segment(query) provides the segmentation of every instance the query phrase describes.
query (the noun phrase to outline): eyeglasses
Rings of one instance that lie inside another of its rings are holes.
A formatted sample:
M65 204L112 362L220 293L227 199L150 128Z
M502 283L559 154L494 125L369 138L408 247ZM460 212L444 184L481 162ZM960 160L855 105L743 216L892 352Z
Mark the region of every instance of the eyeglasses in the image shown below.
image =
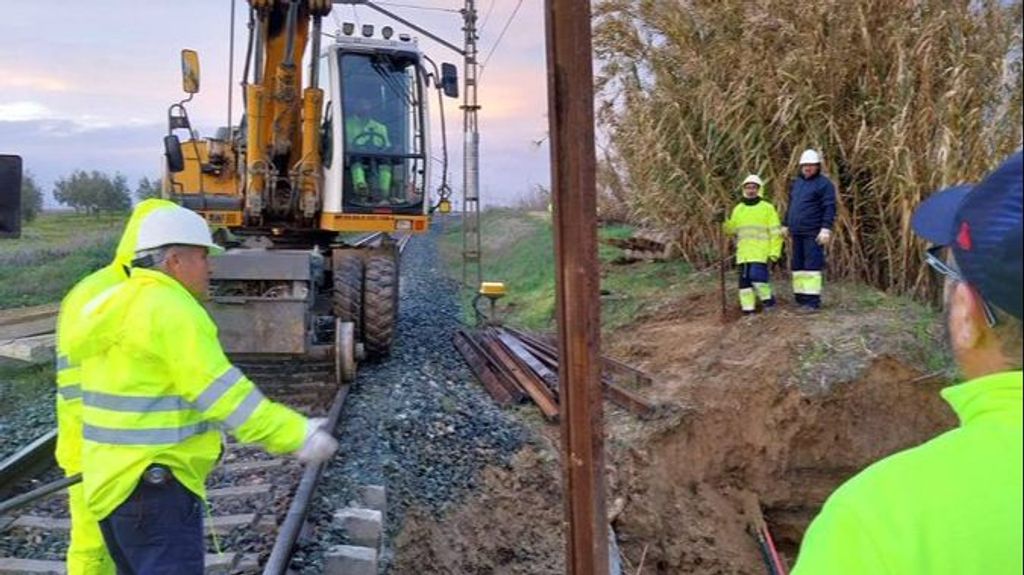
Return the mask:
M941 254L941 252L946 246L934 246L925 251L925 262L931 267L939 273L955 282L969 284L960 272L947 264ZM997 322L994 312L988 302L983 298L979 297L989 327L994 327Z

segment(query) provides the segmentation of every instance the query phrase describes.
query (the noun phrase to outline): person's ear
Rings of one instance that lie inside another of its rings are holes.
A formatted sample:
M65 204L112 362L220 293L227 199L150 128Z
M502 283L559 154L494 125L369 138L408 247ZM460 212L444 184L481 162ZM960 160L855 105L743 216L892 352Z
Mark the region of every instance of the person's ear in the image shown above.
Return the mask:
M949 313L949 324L950 334L954 348L964 350L974 349L981 344L987 324L982 302L976 291L967 284L962 282L957 282L953 287L953 291L951 295Z

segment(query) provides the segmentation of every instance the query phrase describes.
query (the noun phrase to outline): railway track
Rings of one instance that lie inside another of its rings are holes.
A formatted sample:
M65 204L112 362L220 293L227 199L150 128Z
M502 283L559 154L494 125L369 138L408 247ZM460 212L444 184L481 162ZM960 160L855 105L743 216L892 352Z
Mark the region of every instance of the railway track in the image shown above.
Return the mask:
M208 508L204 525L207 544L206 573L286 573L294 546L300 535L309 505L324 465L303 465L290 457L269 455L257 446L242 445L229 439L220 463L208 480ZM64 559L70 528L66 491L60 488L49 495L0 515L0 574L66 574ZM239 360L234 363L255 382L269 398L293 407L311 417L328 417L330 429L335 429L350 385L343 383L334 358L294 360ZM61 479L61 475L53 460L54 430L37 439L0 463L0 499L35 489L41 484ZM390 240L388 235L377 233L354 240L355 245L367 246ZM394 239L400 253L406 247L411 234Z

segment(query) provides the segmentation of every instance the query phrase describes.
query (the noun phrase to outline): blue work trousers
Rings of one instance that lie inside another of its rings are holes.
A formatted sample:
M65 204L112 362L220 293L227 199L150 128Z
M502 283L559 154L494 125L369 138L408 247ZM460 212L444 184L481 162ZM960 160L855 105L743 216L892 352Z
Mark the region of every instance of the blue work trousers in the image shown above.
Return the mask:
M800 305L816 309L821 306L821 294L823 282L823 272L825 265L825 253L823 247L816 242L816 235L792 235L792 246L791 269L793 276L793 289L795 302Z
M153 484L141 479L130 497L99 523L108 549L117 567L117 575L204 575L205 542L203 532L203 502L169 474L163 483Z

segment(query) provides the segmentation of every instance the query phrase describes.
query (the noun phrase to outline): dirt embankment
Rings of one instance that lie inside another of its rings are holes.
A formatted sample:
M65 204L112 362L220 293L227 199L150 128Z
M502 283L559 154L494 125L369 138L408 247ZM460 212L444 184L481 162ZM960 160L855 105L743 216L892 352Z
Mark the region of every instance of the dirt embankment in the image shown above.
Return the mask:
M606 338L605 347L612 354L642 366L655 376L655 384L641 392L673 406L663 418L645 423L611 407L606 414L608 502L628 573L658 574L693 573L765 573L758 549L747 529L759 506L787 560L792 563L804 530L828 495L845 479L882 457L921 442L955 425L955 417L937 394L944 381L921 379L920 342L909 342L893 309L872 312L832 310L808 318L784 312L721 324L714 295L704 294L680 299L623 334ZM397 546L396 573L460 573L541 574L562 572L561 506L557 459L557 428L540 427L540 446L524 451L510 469L488 470L483 489L439 520L424 516L408 522Z

